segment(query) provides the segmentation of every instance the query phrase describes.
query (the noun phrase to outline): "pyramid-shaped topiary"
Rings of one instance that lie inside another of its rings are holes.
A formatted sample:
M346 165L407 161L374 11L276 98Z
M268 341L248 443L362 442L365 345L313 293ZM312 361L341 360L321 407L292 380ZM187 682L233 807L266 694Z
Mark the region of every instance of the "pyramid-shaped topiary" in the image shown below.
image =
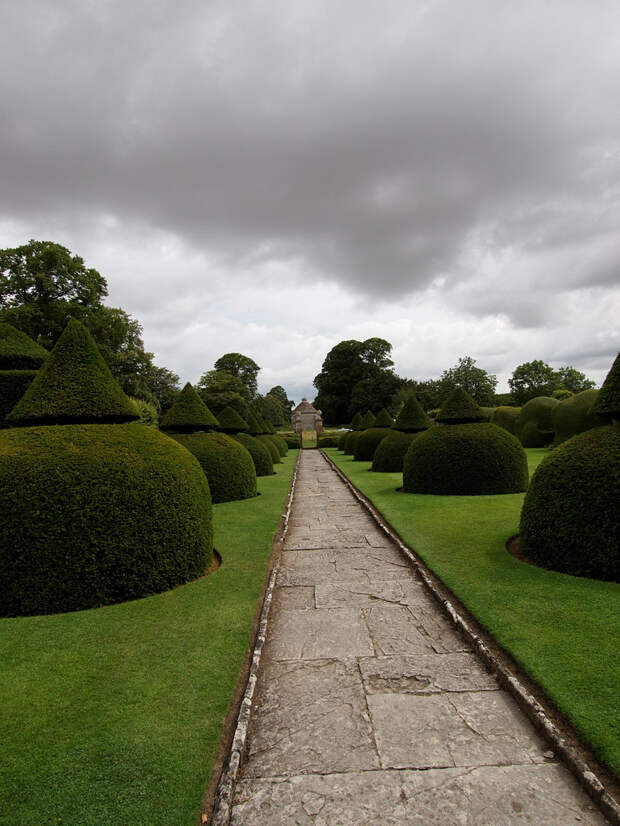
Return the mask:
M16 408L22 427L0 432L0 500L4 504L0 527L0 613L7 616L77 610L130 599L165 590L203 574L212 560L212 515L209 488L199 463L185 450L156 429L125 421L138 417L131 404L111 376L87 330L78 322L70 322L24 399ZM45 424L26 426L29 419Z
M140 418L136 408L117 383L98 350L88 330L77 320L71 320L61 335L49 356L22 398L6 418L8 424L23 426L81 423L119 423L133 421Z
M225 433L232 434L243 432L247 432L248 428L248 424L237 412L234 408L227 406L218 413L218 430Z
M354 446L353 453L355 461L372 461L376 450L380 443L388 434L394 422L387 410L384 407L378 414L372 427L359 432L359 436L356 441Z
M362 413L358 411L355 414L351 422L350 427L351 430L356 430L361 423L363 418Z
M386 408L382 408L380 412L378 413L373 425L374 428L390 428L394 425L394 421L389 413Z
M459 424L479 422L484 421L486 417L481 409L469 394L458 385L450 394L442 406L439 413L436 418L437 422L448 424Z
M0 426L4 426L4 418L21 398L36 375L36 371L40 368L49 355L47 351L23 333L7 323L0 323Z
M218 421L205 404L196 390L188 382L176 397L172 405L160 422L161 430L183 433L212 430L218 426Z
M244 418L248 425L248 431L251 435L255 436L262 433L262 425L258 420L254 412L250 408L247 414Z
M359 431L368 429L374 426L375 422L375 416L369 409L364 415L360 424L357 429Z
M393 426L393 430L409 433L421 431L429 428L432 424L429 418L424 411L418 401L416 396L412 393L406 400Z
M618 353L610 370L602 386L596 401L590 410L591 414L602 416L616 420L620 420L620 353Z

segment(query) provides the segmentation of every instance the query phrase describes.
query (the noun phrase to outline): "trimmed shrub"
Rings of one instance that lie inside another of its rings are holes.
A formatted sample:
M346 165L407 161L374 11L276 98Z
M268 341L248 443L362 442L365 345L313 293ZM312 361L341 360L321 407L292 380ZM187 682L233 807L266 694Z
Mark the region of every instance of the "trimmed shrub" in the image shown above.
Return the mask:
M0 603L2 616L23 615L78 610L158 593L202 575L212 560L212 511L208 484L198 462L185 449L155 429L136 424L79 424L12 429L0 433L0 499L3 504L3 517L0 523Z
M0 370L37 370L43 365L49 354L47 350L38 344L26 334L7 323L1 322L0 327Z
M243 445L224 433L210 432L198 432L194 433L169 434L197 458L208 480L213 503L217 503L247 499L256 496L256 472L251 455Z
M450 394L441 408L436 418L437 422L449 424L459 424L479 422L483 421L485 417L482 410L468 393L457 385Z
M354 461L372 461L375 451L382 440L391 432L391 428L387 427L376 427L360 432L354 448Z
M232 434L232 438L247 449L251 456L257 477L270 476L274 474L272 457L270 452L266 445L265 445L255 437L244 433Z
M480 409L482 413L484 421L489 422L491 421L493 413L495 409L494 407L480 406Z
M359 411L355 413L350 425L351 430L356 430L362 422L363 417L361 412Z
M515 424L515 434L519 439L524 447L543 447L552 443L554 434L552 414L554 409L561 403L557 400L549 397L540 396L529 400L521 409Z
M544 567L578 576L616 581L620 580L620 522L618 506L620 499L620 429L609 425L588 430L564 442L556 448L541 462L533 476L521 513L521 549L528 559Z
M495 408L491 417L491 423L503 428L514 435L515 435L515 426L521 409L520 407L500 406Z
M598 397L590 412L593 414L613 419L620 420L620 354L619 352L602 386Z
M225 433L234 434L241 432L246 432L248 429L248 424L238 413L234 408L227 406L220 411L217 418L218 422L218 430Z
M560 401L570 398L575 395L572 391L568 390L565 388L558 388L551 393L552 397Z
M380 412L378 413L373 425L374 428L391 428L394 424L394 420L389 413L386 408L382 408Z
M413 439L417 437L418 433L423 431L413 432L403 432L395 430L391 430L379 444L376 449L373 458L372 471L381 472L402 472L404 457Z
M8 424L23 426L99 422L120 423L139 419L138 412L130 400L122 391L99 352L89 332L78 320L71 320L23 396L6 418Z
M415 395L411 395L407 399L393 426L394 430L405 432L416 432L429 428L432 423L420 405Z
M323 448L328 447L338 447L341 437L334 435L330 434L328 435L320 435L318 441L319 447Z
M589 389L573 395L562 401L552 410L552 420L554 432L554 445L560 444L573 436L593 428L602 426L608 423L606 419L591 413L590 411L598 396L599 391L595 389Z
M294 449L299 448L299 434L295 433L287 432L283 433L281 432L277 434L286 442L288 448Z
M244 418L248 425L248 431L252 436L256 436L262 433L262 428L254 412L250 408Z
M523 491L527 488L528 475L526 454L518 440L506 431L490 423L477 423L448 425L430 429L420 434L410 445L405 456L403 466L403 487L405 491L417 493L447 495L477 495L514 493Z
M347 436L348 436L351 431L344 431L338 438L337 446L340 451L344 451L345 449L345 444Z
M285 457L288 452L288 446L285 440L281 438L278 434L274 433L272 434L268 434L272 441L275 445L279 452L280 457Z
M35 370L0 370L0 427L5 426L3 420L22 397L38 372Z
M131 397L131 399L139 415L139 419L138 422L143 425L158 428L158 413L156 407L152 404L142 399Z
M160 426L162 430L171 431L178 433L188 433L198 431L207 431L217 427L218 421L205 404L196 390L188 382L177 396L170 408L162 419Z
M356 443L361 431L353 431L348 433L344 443L344 451L345 455L350 455L354 454Z
M260 442L266 446L270 453L273 463L276 464L281 463L280 452L271 438L268 434L259 434L255 436Z
M373 413L369 410L362 418L362 420L357 428L358 431L368 429L374 426L375 422L375 417Z

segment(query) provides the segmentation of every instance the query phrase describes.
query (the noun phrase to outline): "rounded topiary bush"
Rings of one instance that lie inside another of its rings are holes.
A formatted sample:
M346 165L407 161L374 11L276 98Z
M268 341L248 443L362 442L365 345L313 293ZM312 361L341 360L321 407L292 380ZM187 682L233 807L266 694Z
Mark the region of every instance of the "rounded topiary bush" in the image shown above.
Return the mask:
M258 440L267 448L270 453L272 460L273 464L281 463L281 459L280 452L270 436L267 434L259 434L254 437Z
M155 429L137 424L81 424L10 429L0 433L0 498L4 512L0 525L0 603L3 616L70 611L114 603L160 592L204 574L212 559L213 540L211 502L208 483L197 461L184 448Z
M595 389L590 389L571 396L561 401L552 411L552 419L554 431L554 444L557 445L578 434L593 428L602 426L608 423L606 419L591 413L591 409L598 397L599 391Z
M390 427L381 427L377 428L372 428L360 432L354 447L354 461L372 461L376 449L380 443L391 431Z
M280 438L284 439L289 449L295 449L299 448L299 434L288 432L283 433L279 433Z
M394 430L388 432L384 439L380 442L375 451L372 464L372 471L381 472L402 472L404 457L413 439L417 437L418 433L414 432L402 432Z
M519 416L521 409L520 407L500 406L493 410L491 418L491 423L503 428L509 432L515 435L516 422Z
M226 434L213 432L209 433L200 432L194 433L169 434L197 458L208 480L213 503L217 503L246 499L256 496L256 472L251 455L243 445Z
M347 436L345 440L344 447L344 451L345 455L350 455L354 454L356 444L360 434L363 431L351 431Z
M544 567L578 576L616 581L620 580L620 519L618 505L620 498L620 428L610 425L588 430L564 442L556 448L541 462L533 476L524 503L521 516L521 550L532 561Z
M528 475L526 454L518 440L504 430L490 423L481 422L441 426L429 429L413 440L406 453L403 465L403 489L408 492L445 495L471 495L500 494L522 492L527 488Z
M266 445L265 445L255 437L243 433L239 433L232 436L233 438L247 449L253 461L257 477L270 476L274 474L272 456Z
M328 435L320 435L318 441L319 447L323 448L330 447L338 447L341 437L334 435L330 434Z
M279 452L280 457L285 457L288 452L288 446L285 440L280 437L279 435L274 433L275 434L268 434L272 441L276 446Z
M340 451L344 451L345 449L345 444L347 436L348 436L350 431L345 431L338 437L338 441L337 446Z
M556 399L542 396L533 398L522 407L515 424L515 434L519 439L524 447L543 447L550 444L554 439L552 411L561 403Z

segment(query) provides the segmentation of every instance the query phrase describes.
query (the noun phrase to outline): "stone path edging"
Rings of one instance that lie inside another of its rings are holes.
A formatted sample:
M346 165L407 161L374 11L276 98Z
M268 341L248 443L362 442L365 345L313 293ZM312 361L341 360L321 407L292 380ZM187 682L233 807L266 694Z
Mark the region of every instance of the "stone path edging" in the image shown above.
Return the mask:
M218 784L214 808L209 822L211 826L228 826L230 821L233 795L246 742L253 700L262 653L265 642L273 594L280 563L279 554L287 534L292 503L298 474L300 453L298 453L296 464L275 544L277 551L266 588L245 691L240 707L237 722L226 765Z
M535 727L553 747L555 752L598 806L613 826L620 826L620 802L609 793L599 778L566 740L559 729L551 720L542 706L525 687L514 673L501 661L461 615L457 609L438 589L434 580L435 576L402 540L374 506L351 482L324 451L320 450L323 457L377 524L396 544L403 555L415 569L421 580L456 628L460 630L471 643L475 650L494 673L502 685L513 697Z

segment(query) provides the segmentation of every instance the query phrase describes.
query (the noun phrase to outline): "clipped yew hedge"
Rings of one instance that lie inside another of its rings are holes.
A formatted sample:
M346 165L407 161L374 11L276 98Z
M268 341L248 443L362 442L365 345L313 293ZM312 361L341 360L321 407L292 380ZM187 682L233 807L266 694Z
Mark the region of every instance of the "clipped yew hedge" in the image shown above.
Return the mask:
M615 581L620 581L620 519L618 507L620 500L620 429L616 426L603 426L586 431L564 442L553 450L540 464L534 474L524 501L521 517L521 550L532 561L544 567L578 576Z
M0 497L4 512L0 525L0 612L3 616L54 613L94 607L158 593L202 575L212 561L213 540L211 499L208 484L197 460L181 446L153 428L130 424L79 424L4 430L0 436Z
M344 453L347 455L353 455L355 450L356 444L361 432L364 431L353 431L347 434L344 443Z
M521 492L526 489L528 481L527 461L524 449L516 438L504 430L489 422L443 425L425 431L412 441L405 456L403 466L403 489L408 492L444 495L472 495L501 494Z
M523 405L515 424L515 434L519 439L524 447L532 448L550 445L554 438L553 411L560 403L557 399L542 396L533 398Z
M345 445L347 436L349 435L350 431L345 431L338 437L337 446L340 451L344 451L345 449Z
M223 433L213 432L198 432L194 433L175 433L170 436L182 445L197 458L208 480L213 503L217 503L247 499L256 496L257 491L255 466L250 453L240 442Z
M232 436L233 438L247 449L253 461L257 477L270 476L274 474L272 456L266 445L265 445L255 437L244 433L239 433Z
M516 423L520 413L521 407L499 406L493 410L491 417L491 423L503 428L516 436Z
M354 446L354 461L372 461L376 449L383 439L392 431L388 425L387 427L374 427L360 432Z
M279 450L273 441L271 436L267 434L262 434L260 433L254 437L259 440L267 448L270 453L272 460L273 464L281 463L281 458Z
M288 452L288 445L286 441L281 437L277 434L268 434L270 438L275 445L279 452L280 457L285 457Z
M554 431L554 444L557 445L578 434L590 429L608 424L607 420L591 412L591 408L596 402L599 392L595 389L588 389L561 401L552 411L552 419Z
M403 472L403 467L404 457L413 439L417 437L418 433L414 432L403 432L392 430L382 440L375 450L372 462L372 471L381 472Z

